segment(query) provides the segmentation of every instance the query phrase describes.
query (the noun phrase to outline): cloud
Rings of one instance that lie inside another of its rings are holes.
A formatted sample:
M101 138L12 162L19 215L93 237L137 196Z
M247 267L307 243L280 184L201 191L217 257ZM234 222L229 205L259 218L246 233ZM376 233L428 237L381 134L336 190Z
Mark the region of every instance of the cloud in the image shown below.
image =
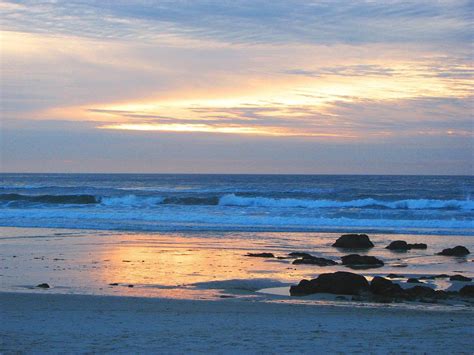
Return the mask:
M264 0L206 1L104 1L89 1L80 2L62 1L47 2L27 1L5 2L2 11L2 26L10 30L31 32L63 34L96 38L115 38L135 40L165 40L168 35L228 43L255 44L307 43L312 44L328 44L347 43L352 44L375 43L444 43L448 42L469 43L472 39L471 15L474 8L472 1L449 1L437 2L424 0L411 2L401 1L378 2L370 1L353 2L347 1L318 1L278 0L270 2Z

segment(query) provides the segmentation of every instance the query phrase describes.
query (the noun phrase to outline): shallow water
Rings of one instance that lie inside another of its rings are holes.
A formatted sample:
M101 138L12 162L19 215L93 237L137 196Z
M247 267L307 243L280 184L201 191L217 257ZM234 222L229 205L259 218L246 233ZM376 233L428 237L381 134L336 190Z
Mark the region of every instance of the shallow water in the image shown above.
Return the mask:
M287 233L253 232L137 233L25 228L0 228L1 291L31 292L183 298L188 299L216 299L220 297L258 297L263 294L274 295L285 302L302 301L284 294L290 285L298 283L303 278L312 279L321 273L341 270L352 271L341 265L322 267L310 265L291 265L292 259L266 259L245 256L250 252L271 252L278 256L284 256L293 251L302 251L339 261L346 253L330 246L340 234L332 233ZM403 274L405 278L397 280L404 284L406 277L440 274L462 274L469 277L474 277L473 256L458 258L433 255L444 248L461 244L474 251L472 237L429 235L424 236L381 234L370 236L376 247L363 254L375 255L387 264L382 268L354 271L370 278L375 275L385 276L390 273ZM428 244L428 250L414 250L403 253L389 251L384 247L397 238L412 242L424 242ZM452 282L446 279L437 279L426 283L434 288L455 290L468 283ZM44 282L53 287L46 290L33 287Z

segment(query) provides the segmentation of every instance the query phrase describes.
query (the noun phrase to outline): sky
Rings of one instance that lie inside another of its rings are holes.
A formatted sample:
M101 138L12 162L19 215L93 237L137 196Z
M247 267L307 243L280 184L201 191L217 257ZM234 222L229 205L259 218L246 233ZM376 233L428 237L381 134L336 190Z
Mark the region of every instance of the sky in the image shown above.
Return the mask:
M474 1L297 1L293 0L113 1L0 1L1 131L0 167L3 172L245 173L308 174L446 174L469 175L474 174L473 115Z

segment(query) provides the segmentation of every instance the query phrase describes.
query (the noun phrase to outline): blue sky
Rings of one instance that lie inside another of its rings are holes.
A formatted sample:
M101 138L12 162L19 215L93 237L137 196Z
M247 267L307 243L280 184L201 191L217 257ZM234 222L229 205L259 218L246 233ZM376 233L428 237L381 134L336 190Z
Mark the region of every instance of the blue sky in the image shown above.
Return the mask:
M473 174L473 66L473 1L270 1L1 1L1 45L2 171L41 172L160 172L449 174Z

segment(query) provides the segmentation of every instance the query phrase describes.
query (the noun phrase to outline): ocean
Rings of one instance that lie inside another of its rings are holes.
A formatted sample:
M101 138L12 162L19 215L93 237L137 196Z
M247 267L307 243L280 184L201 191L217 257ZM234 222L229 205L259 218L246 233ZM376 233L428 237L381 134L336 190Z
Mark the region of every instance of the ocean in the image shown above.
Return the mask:
M474 176L418 176L304 175L203 175L181 174L0 174L0 226L137 231L222 231L365 232L444 235L474 235Z

